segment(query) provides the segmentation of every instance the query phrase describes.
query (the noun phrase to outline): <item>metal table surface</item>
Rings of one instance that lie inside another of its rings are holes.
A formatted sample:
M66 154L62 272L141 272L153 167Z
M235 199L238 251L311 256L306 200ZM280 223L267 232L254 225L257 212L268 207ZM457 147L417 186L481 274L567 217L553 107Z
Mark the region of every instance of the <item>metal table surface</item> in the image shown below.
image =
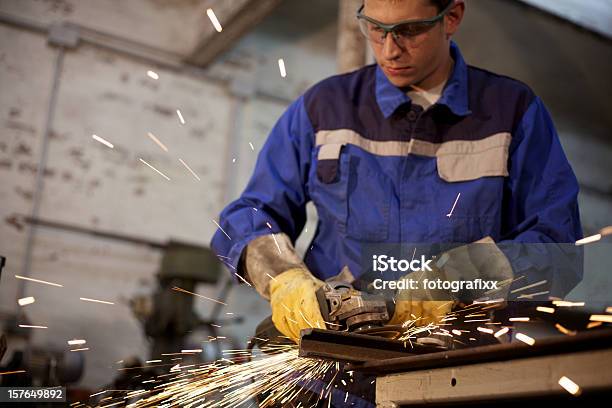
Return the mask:
M612 394L612 329L602 329L568 336L537 340L533 346L521 343L510 343L396 358L353 365L353 369L376 374L376 396L377 406L384 408L443 404L447 406L470 406L493 403L497 406L504 403L544 397L557 402L572 402L582 407L585 401L594 401L600 393ZM573 397L557 383L564 375L581 387L581 397Z

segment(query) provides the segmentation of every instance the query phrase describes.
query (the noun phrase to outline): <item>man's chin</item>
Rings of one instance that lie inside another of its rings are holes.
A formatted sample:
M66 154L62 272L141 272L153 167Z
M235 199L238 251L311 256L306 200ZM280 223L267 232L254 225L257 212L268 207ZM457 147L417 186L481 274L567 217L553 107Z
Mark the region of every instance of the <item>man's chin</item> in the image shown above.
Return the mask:
M395 86L399 88L410 88L413 83L417 82L415 78L411 76L409 77L405 77L401 76L402 77L388 77L389 81Z
M385 69L385 75L391 84L399 88L407 88L419 81L418 80L416 73L410 72L405 72L401 74L397 73L392 73Z

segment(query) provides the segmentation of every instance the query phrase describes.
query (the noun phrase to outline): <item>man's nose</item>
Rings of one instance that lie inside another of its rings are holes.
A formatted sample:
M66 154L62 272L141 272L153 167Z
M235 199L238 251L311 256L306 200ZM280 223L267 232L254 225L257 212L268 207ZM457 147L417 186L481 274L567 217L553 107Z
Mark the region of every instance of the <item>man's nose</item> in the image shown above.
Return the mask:
M392 33L389 32L385 37L383 45L383 55L385 59L389 60L393 60L399 58L402 53L402 49L400 47L397 43Z

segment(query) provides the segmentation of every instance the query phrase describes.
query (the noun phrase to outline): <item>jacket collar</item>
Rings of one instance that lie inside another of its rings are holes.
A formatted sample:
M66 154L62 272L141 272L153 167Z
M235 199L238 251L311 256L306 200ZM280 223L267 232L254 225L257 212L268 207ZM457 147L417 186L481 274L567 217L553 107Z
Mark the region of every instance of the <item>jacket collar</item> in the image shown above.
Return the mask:
M462 116L466 116L470 114L468 98L468 77L467 66L462 56L458 46L453 42L451 42L450 53L455 62L453 71L444 88L441 96L436 105L446 105L455 115ZM394 86L387 78L380 66L376 66L376 96L377 102L385 118L389 117L402 105L411 101L404 91Z

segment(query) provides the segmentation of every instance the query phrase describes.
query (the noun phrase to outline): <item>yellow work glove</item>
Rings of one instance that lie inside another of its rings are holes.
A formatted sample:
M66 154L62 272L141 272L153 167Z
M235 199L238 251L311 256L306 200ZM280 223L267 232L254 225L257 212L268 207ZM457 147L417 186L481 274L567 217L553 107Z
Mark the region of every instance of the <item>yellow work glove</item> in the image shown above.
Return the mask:
M454 301L444 293L440 291L432 291L423 287L423 279L433 280L440 276L440 271L433 265L431 265L433 271L421 272L412 272L401 279L412 279L419 282L419 289L403 289L398 291L395 304L395 310L389 324L400 325L408 321L415 321L415 326L425 326L431 323L437 324L447 314L451 311Z
M388 324L395 325L401 325L408 321L415 320L415 326L425 326L431 323L438 324L443 317L451 311L453 303L452 301L438 301L408 300L398 300L396 303L394 315Z
M436 262L431 264L432 271L425 271L413 272L402 279L412 279L420 282L419 289L413 290L408 289L402 290L398 293L395 312L390 322L392 324L401 324L408 320L413 320L417 317L416 325L422 325L438 322L445 315L450 312L454 303L449 294L442 290L424 288L422 283L425 278L431 281L438 279L455 281L480 279L497 281L501 287L494 295L506 297L509 285L503 285L504 282L511 282L513 278L513 270L507 258L491 238L487 236L475 242L454 248L442 254ZM475 291L470 294L473 299L482 294Z
M272 319L277 329L295 342L299 344L300 330L307 328L325 328L325 323L321 314L315 292L325 283L315 277L308 271L302 268L294 268L280 274L270 281L270 300L272 312Z

